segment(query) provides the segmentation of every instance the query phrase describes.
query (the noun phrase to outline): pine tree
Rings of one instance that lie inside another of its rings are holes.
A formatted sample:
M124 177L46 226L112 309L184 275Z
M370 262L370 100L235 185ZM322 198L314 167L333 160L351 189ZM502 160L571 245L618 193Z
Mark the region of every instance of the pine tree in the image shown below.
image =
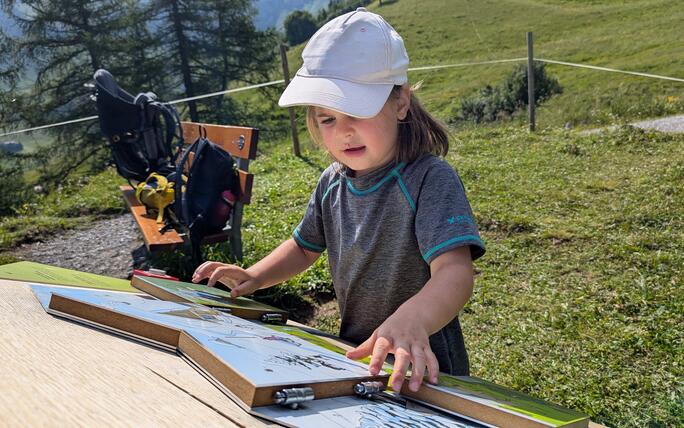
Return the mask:
M318 27L316 20L308 11L298 11L293 12L285 18L284 25L285 33L288 44L292 46L302 43L307 40L317 31Z
M167 67L165 76L171 80L170 86L183 89L182 97L193 97L199 94L226 90L232 82L238 81L259 83L269 77L269 71L273 69L277 39L274 31L258 32L253 23L254 11L249 0L200 0L190 3L177 0L156 0L149 3L158 25L155 31L161 42L161 51ZM218 96L206 101L191 101L187 103L191 121L230 123L239 117L234 113L237 106L226 97ZM199 104L205 106L201 110Z
M90 98L90 92L84 85L92 80L93 73L100 68L107 68L114 74L130 75L128 63L116 60L120 42L128 37L131 21L125 4L112 0L64 0L57 2L46 0L2 0L3 9L17 22L22 34L13 40L14 51L16 56L35 69L36 78L30 90L16 93L15 101L11 107L1 108L3 117L10 115L13 123L28 126L65 121L95 114L95 107ZM67 126L51 128L50 134L54 139L54 143L37 151L33 156L42 182L49 185L57 183L64 177L87 162L101 162L108 154L95 120Z
M95 104L90 100L91 91L83 86L91 82L94 71L103 67L114 75L121 87L132 93L153 90L163 101L228 89L233 82L261 82L267 78L274 65L276 38L274 32L258 32L252 22L254 13L250 0L150 0L146 2L105 0L0 0L3 10L17 22L22 34L11 37L0 32L0 84L11 91L0 91L0 118L5 129L10 124L14 128L67 121L96 114ZM83 167L102 167L111 154L95 120L52 128L47 131L54 142L27 157L44 185L55 185L73 171ZM227 97L218 96L200 102L187 102L190 120L239 124L239 108ZM35 78L28 90L14 90L22 68L32 68Z
M22 70L22 62L16 49L16 45L12 39L0 28L0 106L6 106L0 108L0 133L9 130L4 128L13 118L13 109L9 107L16 102L15 95L17 83Z
M277 36L274 31L257 31L253 23L254 11L249 0L207 1L211 25L201 29L198 34L205 43L205 57L202 64L200 81L204 84L203 91L210 92L227 90L232 82L240 81L249 84L261 83L268 80L275 65ZM238 106L232 102L230 97L218 96L207 101L204 116L205 121L221 123L236 123L243 119L237 111Z

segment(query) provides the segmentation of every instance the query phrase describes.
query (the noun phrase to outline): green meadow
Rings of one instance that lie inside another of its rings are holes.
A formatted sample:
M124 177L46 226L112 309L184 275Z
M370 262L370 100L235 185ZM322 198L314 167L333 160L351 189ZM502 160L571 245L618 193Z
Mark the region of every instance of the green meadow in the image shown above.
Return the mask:
M410 80L424 82L418 94L428 109L450 125L452 136L448 161L461 174L488 253L476 263L476 289L461 317L473 375L591 415L592 420L611 426L675 427L684 425L684 186L684 136L644 131L627 126L588 135L580 130L684 112L684 84L549 64L546 71L558 79L565 91L538 108L538 133L530 134L526 129L524 112L503 123L478 127L457 121L460 102L486 85L498 85L512 69L511 63L411 72ZM620 1L527 1L399 0L379 7L375 1L369 8L384 15L405 39L413 67L525 57L525 32L534 31L536 57L679 77L683 77L684 10L676 2L648 0ZM253 201L245 210L243 229L245 266L251 265L288 237L299 221L320 173L329 164L325 154L311 144L304 132L303 111L297 111L304 156L293 157L290 140L264 132L258 158L249 168L256 175ZM117 187L122 181L111 168L94 177L73 177L62 189L16 209L18 215L0 219L0 262L12 261L11 249L18 244L87 224L94 219L125 212ZM259 293L256 298L291 311L294 319L333 333L339 324L326 260L323 256L312 268L284 284ZM176 274L188 275L178 256L164 256L155 262ZM235 97L258 108L271 105L254 91ZM206 258L227 261L227 246L219 245L206 248ZM297 70L301 46L290 50L290 70Z
M526 32L534 32L534 57L684 78L681 64L684 48L679 41L684 37L684 11L677 2L646 0L570 1L566 0L483 0L475 2L464 0L427 0L423 1L399 1L376 9L391 23L404 38L413 67L527 57ZM665 81L558 65L547 65L547 71L558 78L565 92L539 109L538 118L540 126L561 126L569 122L574 126L589 126L684 111L683 82ZM497 84L510 70L513 65L505 63L414 72L409 76L412 81L424 80L422 98L427 106L446 120L452 118L458 110L461 99L487 84Z

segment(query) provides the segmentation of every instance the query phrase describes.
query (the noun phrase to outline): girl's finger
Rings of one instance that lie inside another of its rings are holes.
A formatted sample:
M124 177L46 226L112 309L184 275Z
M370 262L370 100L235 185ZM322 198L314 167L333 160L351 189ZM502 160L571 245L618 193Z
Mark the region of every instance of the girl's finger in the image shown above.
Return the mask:
M227 271L228 271L227 266L223 266L221 267L217 267L211 274L208 281L207 286L212 287L214 286L217 280L225 275L226 275Z
M379 337L375 342L372 353L371 358L369 365L369 373L374 376L379 373L385 360L392 349L392 344L387 338L383 337Z
M240 296L247 295L251 294L259 288L258 283L250 279L238 285L231 289L231 297L235 298Z
M395 346L394 352L395 360L393 368L392 381L391 387L394 391L399 392L405 379L407 370L411 360L411 356L407 349L409 347L403 344L399 344L398 346Z
M371 355L374 347L376 338L375 332L372 336L355 348L351 350L346 353L347 358L353 359L357 360L365 357Z
M426 356L423 350L422 346L412 346L411 351L412 366L411 373L411 377L409 385L410 390L414 392L418 391L423 379L425 373L426 363Z
M215 285L216 281L222 278L225 278L229 280L229 283L223 282L225 284L230 287L239 285L239 284L248 280L252 279L250 275L246 273L246 271L240 267L233 265L229 265L221 264L212 274L209 280L207 285L211 287Z
M221 265L220 263L216 262L205 262L197 268L193 274L192 281L195 282L201 281L201 280L210 276L213 270L217 267Z
M425 348L426 362L429 374L429 382L434 384L438 384L439 368L439 364L437 359L435 355L429 346Z
M239 284L237 281L232 278L224 276L225 277L218 278L217 281L223 284L232 290L232 289L236 288Z

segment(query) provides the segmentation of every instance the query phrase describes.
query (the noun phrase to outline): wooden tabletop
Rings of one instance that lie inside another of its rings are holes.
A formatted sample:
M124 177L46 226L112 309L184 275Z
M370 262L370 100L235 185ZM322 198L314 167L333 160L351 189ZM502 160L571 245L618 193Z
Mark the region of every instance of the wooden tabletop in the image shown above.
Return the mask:
M199 426L219 426L260 427L272 425L246 413L177 355L147 346L52 316L46 313L26 283L0 280L0 421L2 426Z

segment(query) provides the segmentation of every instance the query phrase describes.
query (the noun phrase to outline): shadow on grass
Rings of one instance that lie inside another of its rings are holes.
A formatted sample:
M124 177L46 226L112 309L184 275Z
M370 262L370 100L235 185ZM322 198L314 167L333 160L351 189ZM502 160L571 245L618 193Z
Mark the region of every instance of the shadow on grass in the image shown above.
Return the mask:
M299 156L298 159L299 159L312 168L318 170L320 174L321 173L326 169L322 167L318 164L309 158L305 156Z

